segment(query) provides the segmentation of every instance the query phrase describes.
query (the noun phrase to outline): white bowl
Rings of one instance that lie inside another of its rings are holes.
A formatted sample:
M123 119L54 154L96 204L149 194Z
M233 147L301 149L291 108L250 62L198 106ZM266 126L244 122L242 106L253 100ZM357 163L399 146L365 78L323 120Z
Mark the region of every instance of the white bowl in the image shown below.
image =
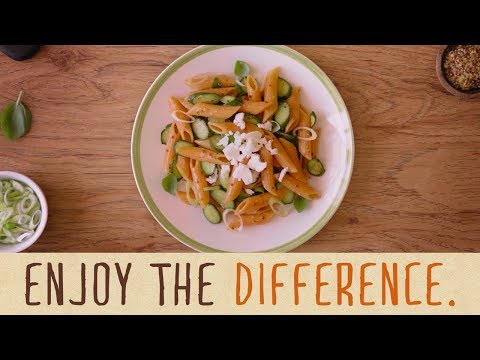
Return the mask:
M41 189L33 180L26 176L15 172L7 171L0 171L0 180L16 180L25 184L30 187L34 191L40 202L41 207L42 215L40 222L34 234L29 238L19 243L13 244L0 244L0 253L13 253L20 252L26 249L32 245L40 237L44 230L47 222L48 214L48 207L46 199L44 194Z

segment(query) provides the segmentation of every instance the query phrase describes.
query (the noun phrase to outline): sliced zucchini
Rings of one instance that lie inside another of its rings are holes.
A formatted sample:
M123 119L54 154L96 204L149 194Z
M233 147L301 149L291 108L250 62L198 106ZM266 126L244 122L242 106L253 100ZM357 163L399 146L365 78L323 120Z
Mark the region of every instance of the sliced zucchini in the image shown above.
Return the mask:
M177 179L178 180L179 180L183 177L182 176L179 171L176 165L177 165L177 162L178 156L179 155L175 156L172 162L171 167L171 173L173 173Z
M274 120L278 123L281 128L282 129L286 129L285 128L288 123L290 116L290 108L287 102L281 102L278 106L278 108L274 116Z
M307 162L307 170L311 175L316 176L320 176L324 174L325 173L325 169L323 164L320 160L316 159L312 159Z
M201 168L203 173L208 176L212 175L215 172L216 166L215 164L207 162L203 162L202 160L201 164Z
M169 130L172 124L170 123L162 130L161 135L161 142L162 144L166 144L168 139Z
M312 128L315 124L317 119L317 117L314 111L313 110L310 114L311 126Z
M234 201L230 201L226 203L224 202L226 195L226 191L219 189L221 190L215 190L211 192L211 195L214 200L225 209L234 209L235 207Z
M249 196L249 194L244 191L246 190L242 190L238 196L237 196L236 200L241 201L242 201L247 198L251 196L250 194Z
M258 186L254 188L253 191L258 194L266 193L265 192L265 188L262 186Z
M194 134L197 139L204 140L208 138L209 136L210 131L207 125L206 121L201 118L195 118L195 119L192 124L192 129Z
M203 188L204 191L212 191L216 190L221 189L221 187L217 185L213 186L208 186Z
M219 134L214 134L216 135L213 135L209 138L211 146L216 150L218 151L222 151L224 148L224 146L218 144L218 143L223 137L223 136Z
M294 201L295 193L290 190L287 189L286 193L285 194L282 199L281 198L282 203L286 204L290 204Z
M213 80L212 84L212 88L221 88L222 86L221 82L220 81L216 76Z
M215 206L211 204L207 204L203 210L203 213L205 217L209 222L213 224L217 224L221 222L222 221L222 217L220 213Z
M275 133L280 137L284 138L289 141L296 145L298 144L298 140L296 136L283 132L279 131Z
M229 106L237 106L242 104L242 100L230 95L226 95L221 98L221 102L226 105Z
M278 77L277 86L277 96L282 99L286 99L287 98L291 95L292 89L292 87L290 83L284 79L280 77Z
M208 122L225 122L225 119L221 119L212 117L208 117Z
M198 92L200 93L195 93L189 96L188 101L193 104L201 103L216 104L220 102L221 98L218 94L203 92Z
M256 115L250 114L245 114L244 116L244 120L247 124L248 123L256 125L260 123L261 123L261 121Z
M178 140L174 145L174 150L178 155L178 150L184 147L191 147L195 146L191 143L187 141L182 140Z
M224 190L227 190L228 188L230 177L228 174L226 176L222 176L221 172L220 175L218 179L221 186Z

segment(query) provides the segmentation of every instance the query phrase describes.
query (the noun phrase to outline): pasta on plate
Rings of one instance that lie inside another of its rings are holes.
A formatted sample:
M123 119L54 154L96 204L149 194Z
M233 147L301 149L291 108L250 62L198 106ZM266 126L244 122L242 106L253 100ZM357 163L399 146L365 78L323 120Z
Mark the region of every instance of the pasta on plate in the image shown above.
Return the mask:
M217 73L196 74L184 81L192 90L183 98L169 97L169 107L173 121L165 127L161 134L161 141L165 146L163 166L166 175L162 182L163 188L189 206L200 207L206 219L213 224L224 222L228 229L239 231L245 226L265 224L275 216L287 216L293 207L298 212L304 211L310 202L321 197L320 193L308 183L309 176L323 176L325 169L317 153L320 128L314 128L316 117L315 111L308 112L300 102L301 89L280 76L280 67L275 67L266 73L262 90L257 78L252 75L248 63L236 61L233 75Z

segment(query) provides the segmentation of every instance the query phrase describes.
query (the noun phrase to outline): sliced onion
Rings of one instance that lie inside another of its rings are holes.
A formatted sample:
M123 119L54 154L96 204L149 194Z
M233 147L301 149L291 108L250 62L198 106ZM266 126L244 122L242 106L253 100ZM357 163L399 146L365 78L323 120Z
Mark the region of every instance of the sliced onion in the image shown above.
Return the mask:
M272 127L272 132L274 133L280 130L281 128L281 127L278 123L278 122L272 120L271 122L276 126L274 127Z
M192 188L192 183L191 181L187 181L186 184L186 197L188 202L193 206L198 206L198 202L197 199L192 199L190 195L190 190L194 188Z
M224 224L230 229L236 231L241 231L243 228L243 220L242 218L235 210L231 209L225 209L222 215ZM240 226L236 229L234 229L230 226L233 220L230 220L230 222L227 218L229 213L233 213L235 218L235 216L238 216L240 220Z
M33 195L29 195L21 200L19 203L19 213L23 213L24 214L30 212L37 203L37 200L35 196ZM30 201L30 203L27 207L26 205L27 201Z
M13 204L13 200L11 203L8 198L9 193L13 192L14 191L16 190L12 188L9 188L4 194L3 203L4 201L5 205L9 206Z
M33 236L33 232L26 232L22 234L17 237L16 240L17 242L21 242L25 239L31 236L32 234Z
M174 119L176 121L184 123L193 123L194 121L194 117L187 114L187 113L180 110L176 110L172 112L171 115ZM180 119L177 114L180 113L188 117L191 120L188 120Z
M11 184L15 190L21 192L19 193L23 193L25 190L23 185L14 180L13 181L12 179Z
M246 87L246 85L241 82L238 78L236 78L236 82L239 86L244 87Z
M298 127L293 130L293 134L296 135L298 139L308 141L312 141L316 139L317 138L317 134L312 128L303 126L299 126L301 127ZM297 136L299 135L295 134L300 130L305 130L309 132L310 132L311 135L308 137Z
M281 182L288 171L289 170L288 167L286 167L282 169L279 175L278 181Z
M13 222L19 225L24 225L28 223L31 219L31 217L25 214L21 214L12 218L12 222ZM39 209L38 211L40 211Z
M32 214L29 225L29 229L32 230L36 228L39 224L41 220L41 210L37 210ZM38 217L38 219L35 218Z
M269 205L273 212L278 215L282 217L286 217L287 216L289 212L287 208L281 201L276 198L273 197L269 199ZM277 205L279 206L274 206Z

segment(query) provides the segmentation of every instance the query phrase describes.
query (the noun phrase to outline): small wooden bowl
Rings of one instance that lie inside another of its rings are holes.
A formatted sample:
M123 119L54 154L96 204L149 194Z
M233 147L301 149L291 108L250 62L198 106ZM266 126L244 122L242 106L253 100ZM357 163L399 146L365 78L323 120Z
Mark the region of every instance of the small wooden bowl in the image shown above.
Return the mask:
M480 89L476 89L467 91L462 91L455 88L449 83L445 76L443 69L443 62L445 53L448 51L450 46L442 46L439 50L436 60L436 70L437 76L440 82L445 89L450 93L459 97L464 98L475 98L480 97Z

